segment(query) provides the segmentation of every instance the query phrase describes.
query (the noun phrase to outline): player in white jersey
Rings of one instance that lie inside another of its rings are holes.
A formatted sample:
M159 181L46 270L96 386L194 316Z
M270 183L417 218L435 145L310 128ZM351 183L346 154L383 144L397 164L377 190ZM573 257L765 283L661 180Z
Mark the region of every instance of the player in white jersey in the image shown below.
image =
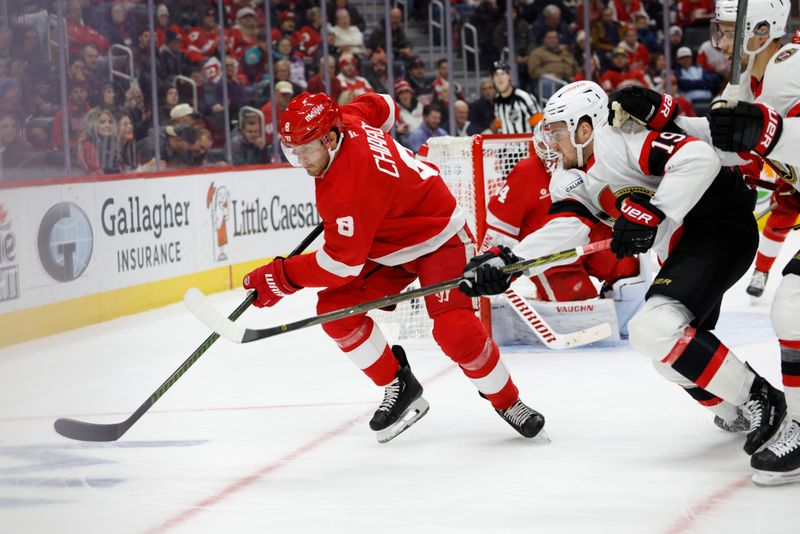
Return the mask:
M790 11L790 0L749 0L746 15L742 83L738 91L738 105L713 109L709 118L676 118L676 124L690 134L712 142L724 164L738 164L756 154L773 168L780 178L799 190L800 153L800 45L795 43L782 44ZM776 442L752 457L751 464L756 470L753 479L756 484L771 485L800 481L800 320L800 251L786 266L772 306L771 319L780 343L781 368L787 405L787 424ZM733 58L733 38L738 6L737 0L718 0L716 4L716 19L712 25L712 43L729 58ZM624 109L639 119L647 119L642 102L621 100ZM730 85L723 93L723 98L730 98Z
M564 169L553 176L550 190L553 202L550 221L511 250L496 250L474 258L467 266L462 290L469 294L493 294L510 284L511 277L502 274L497 267L516 261L587 244L590 222L599 220L613 226L612 248L620 258L654 249L663 265L647 294L645 304L628 325L633 348L652 359L657 370L668 379L685 387L697 400L728 422L733 422L742 414L751 421L744 449L750 455L774 435L786 407L782 394L735 356L710 330L716 325L723 294L747 271L757 248L758 232L752 213L756 195L733 169L721 166L713 147L695 138L674 132L620 130L607 124L607 96L594 82L582 81L568 85L554 94L545 106L544 119L552 143L561 154Z

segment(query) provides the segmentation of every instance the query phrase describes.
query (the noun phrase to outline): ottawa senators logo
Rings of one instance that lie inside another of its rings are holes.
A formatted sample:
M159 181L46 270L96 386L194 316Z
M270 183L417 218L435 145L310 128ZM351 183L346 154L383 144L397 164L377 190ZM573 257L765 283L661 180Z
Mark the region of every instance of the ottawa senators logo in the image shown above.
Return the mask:
M780 162L769 159L765 160L775 172L779 178L792 185L796 185L798 182L799 173L797 168Z

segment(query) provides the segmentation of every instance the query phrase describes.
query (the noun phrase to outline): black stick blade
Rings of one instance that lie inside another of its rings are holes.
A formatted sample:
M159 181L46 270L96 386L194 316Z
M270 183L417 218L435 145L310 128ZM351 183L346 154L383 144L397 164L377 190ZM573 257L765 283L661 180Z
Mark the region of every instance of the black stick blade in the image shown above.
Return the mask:
M54 426L56 432L63 436L71 439L80 441L103 442L115 441L121 437L127 429L125 423L103 424L90 423L66 418L60 418L55 421Z

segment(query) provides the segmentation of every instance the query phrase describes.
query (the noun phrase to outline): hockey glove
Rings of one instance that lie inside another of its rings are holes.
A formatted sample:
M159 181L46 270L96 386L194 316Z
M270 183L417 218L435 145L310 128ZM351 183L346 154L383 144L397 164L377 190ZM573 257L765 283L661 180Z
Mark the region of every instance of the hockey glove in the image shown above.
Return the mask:
M243 280L243 287L247 289L254 289L257 293L257 298L253 305L260 308L273 306L277 303L284 297L297 291L302 288L295 286L289 281L284 269L284 258L278 257L270 263L254 270L245 276Z
M611 249L618 258L629 257L635 254L644 253L652 247L657 233L658 226L666 216L661 210L652 204L648 196L640 193L633 193L629 196L624 198L620 206L621 214L617 219L614 225L612 234Z
M464 270L464 280L460 283L459 288L462 292L471 297L475 297L500 294L507 290L513 280L518 274L514 275L501 272L500 267L520 261L507 247L492 247L486 253L478 255L471 259Z
M680 108L677 102L668 94L661 94L652 90L636 86L631 86L618 91L611 97L609 123L617 127L621 126L615 123L616 113L613 103L617 101L623 110L652 130L679 133L683 133L674 120L679 114Z
M782 132L783 118L771 107L761 104L753 104L740 101L735 108L719 107L711 110L709 116L710 131L713 145L721 150L733 152L744 152L753 151L762 157L767 157L777 142Z

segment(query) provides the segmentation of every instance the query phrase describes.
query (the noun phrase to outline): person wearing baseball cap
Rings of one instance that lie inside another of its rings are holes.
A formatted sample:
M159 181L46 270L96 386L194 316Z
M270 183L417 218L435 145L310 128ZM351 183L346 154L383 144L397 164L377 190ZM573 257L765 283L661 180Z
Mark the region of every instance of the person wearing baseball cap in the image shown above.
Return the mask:
M275 84L275 93L274 100L276 104L275 110L278 123L279 124L286 108L293 97L295 92L291 83L287 81L280 81ZM264 116L266 132L266 145L272 144L273 136L272 111L273 101L271 100L265 103L261 110Z
M674 70L678 88L682 96L689 100L695 108L704 106L710 102L719 89L721 78L717 73L708 71L701 66L693 64L693 54L690 47L679 47L676 53L676 60L677 64Z
M423 102L423 104L431 102L433 98L433 91L432 78L428 77L425 72L426 66L424 62L420 57L416 56L409 62L407 71L406 78L412 89L415 96Z

